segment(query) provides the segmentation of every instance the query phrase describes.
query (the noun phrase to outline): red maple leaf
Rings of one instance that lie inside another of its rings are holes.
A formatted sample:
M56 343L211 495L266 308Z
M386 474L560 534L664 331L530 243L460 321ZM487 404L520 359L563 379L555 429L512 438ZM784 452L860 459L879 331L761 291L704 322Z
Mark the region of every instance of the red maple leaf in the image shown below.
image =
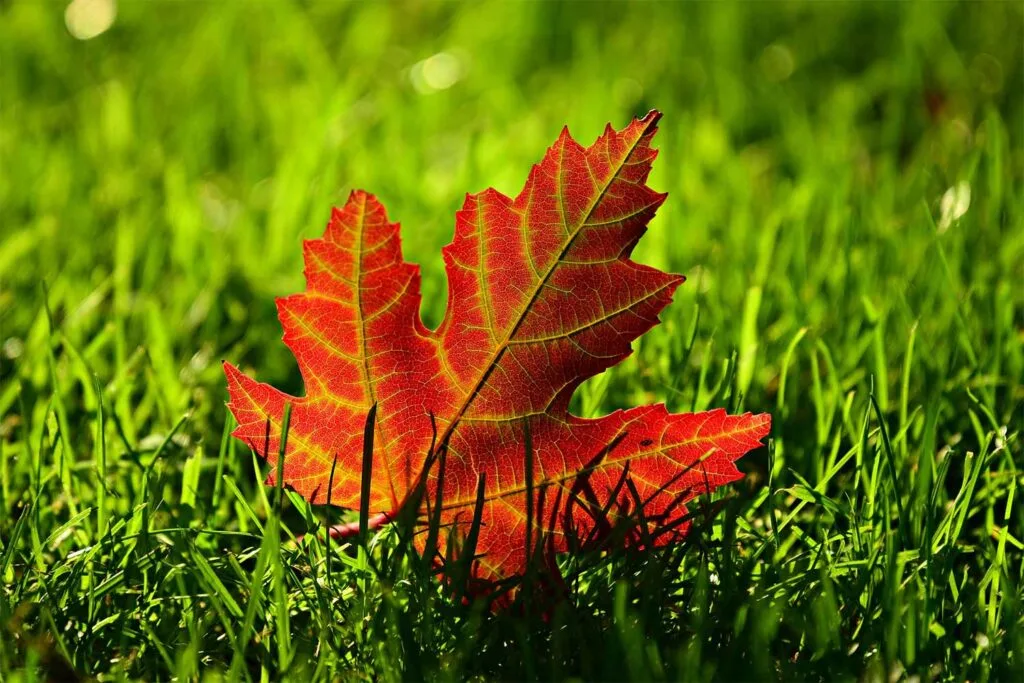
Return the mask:
M472 573L477 580L490 581L523 573L527 560L527 538L543 538L549 552L567 551L570 532L580 538L599 538L616 516L642 505L642 526L626 542L662 544L682 537L687 531L685 502L742 476L733 461L758 446L771 427L768 414L730 416L722 409L696 414L671 414L661 405L632 408L593 420L569 415L570 396L581 383L629 356L632 342L652 327L684 278L633 262L629 255L665 196L645 185L656 152L650 146L660 114L653 112L617 132L609 126L593 145L584 149L565 130L529 175L524 189L514 200L492 189L468 197L456 217L455 238L443 251L449 288L446 316L437 331L428 330L420 320L420 269L402 258L398 228L372 194L353 192L342 210L335 209L322 239L304 242L306 292L277 300L285 342L296 356L307 394L297 398L255 381L225 362L232 411L239 424L234 434L271 462L270 484L275 481L281 424L286 403L293 404L283 471L283 481L314 504L331 503L359 509L364 424L371 406L377 405L368 507L380 522L396 517L423 478L427 493L418 500L441 500L441 548L452 529L464 535L477 512L479 522ZM428 459L432 446L445 454L443 484L437 492L439 472ZM482 482L482 504L477 511L478 485ZM526 458L525 443L532 443L533 458Z

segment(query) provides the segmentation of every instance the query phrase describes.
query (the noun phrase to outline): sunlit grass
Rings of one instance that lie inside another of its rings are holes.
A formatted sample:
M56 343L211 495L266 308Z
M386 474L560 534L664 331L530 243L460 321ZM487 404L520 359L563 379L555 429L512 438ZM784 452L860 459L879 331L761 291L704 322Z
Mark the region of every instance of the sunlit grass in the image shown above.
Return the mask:
M244 678L768 680L1016 680L1024 678L1024 508L1020 504L1024 386L1024 103L1020 91L1024 11L1011 3L967 4L461 4L117 3L113 24L85 41L61 6L21 0L0 8L0 678ZM449 241L463 193L491 186L513 194L564 123L584 143L654 106L664 112L652 185L671 194L636 252L638 260L688 275L660 325L642 338L633 357L581 388L574 409L587 416L658 400L679 411L715 406L773 413L771 444L741 461L748 477L703 507L690 543L654 553L562 558L572 597L552 610L521 608L498 613L450 599L396 526L372 535L363 548L322 544L312 532L351 513L311 508L289 491L264 487L260 461L230 437L220 360L226 357L292 393L303 392L298 372L281 341L272 298L301 289L300 238L316 236L352 186L375 192L402 225L406 256L423 265L424 318L441 320L446 290L439 249ZM101 25L76 14L84 39Z

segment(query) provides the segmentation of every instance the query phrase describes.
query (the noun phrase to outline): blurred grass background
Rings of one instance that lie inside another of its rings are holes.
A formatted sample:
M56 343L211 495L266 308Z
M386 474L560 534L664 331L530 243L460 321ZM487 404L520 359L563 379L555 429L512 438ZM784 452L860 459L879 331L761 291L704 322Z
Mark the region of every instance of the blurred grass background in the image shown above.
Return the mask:
M188 606L166 607L155 569L119 579L131 601L108 607L113 625L139 608L155 624L127 639L136 657L119 669L126 640L92 632L105 614L76 563L114 524L150 510L132 534L169 524L240 532L195 543L220 573L222 555L261 547L242 504L266 502L243 449L221 443L226 417L222 357L257 369L261 379L301 394L301 379L281 339L272 298L302 289L300 239L320 235L331 208L357 186L376 193L402 225L406 257L423 265L424 318L435 325L443 314L445 284L440 255L464 195L491 186L512 195L564 124L587 145L609 121L617 127L653 107L664 112L652 185L670 196L636 252L639 260L689 276L673 304L633 357L581 391L578 409L591 414L657 399L678 410L721 404L775 414L773 450L747 458L751 477L731 515L748 535L737 553L754 564L732 590L788 591L787 551L813 537L818 556L799 576L818 577L825 547L870 562L836 611L804 624L801 598L769 604L741 596L706 624L650 635L661 658L675 658L660 677L715 678L735 672L786 678L793 660L822 661L803 673L865 676L890 674L979 678L1020 666L1021 508L1013 505L1020 463L1024 362L1024 8L1013 2L524 3L146 2L4 0L0 5L0 523L4 556L3 671L56 653L82 674L110 670L158 679L193 666L174 652L195 642L195 668L225 661L200 633L174 644ZM903 558L946 514L963 509L965 538L942 571L919 568L920 593L905 602L895 564L878 574L878 554ZM493 665L463 658L444 675L526 676L492 650ZM638 660L609 654L610 675L659 676L647 653ZM118 576L117 545L108 533L103 555L89 555L89 572ZM918 599L934 602L910 646L902 630ZM898 473L887 485L874 460L891 434ZM900 499L917 531L890 547ZM614 612L598 632L624 639L606 652L633 652ZM371 658L358 664L400 679L411 671L395 653L396 669ZM764 608L774 626L750 635L746 613ZM743 638L763 644L766 659L744 660ZM977 456L985 487L963 489L976 469L965 453ZM956 610L934 611L953 580ZM64 635L56 614L91 627ZM292 671L264 654L255 671ZM178 566L173 542L153 566ZM692 650L713 631L720 651ZM852 540L866 523L880 545ZM565 676L588 671L569 655L566 663ZM239 488L234 500L223 493L223 473ZM183 494L183 475L204 484ZM834 549L826 532L842 517ZM807 600L825 589L809 578ZM356 665L340 656L329 672ZM458 638L437 652L460 652Z

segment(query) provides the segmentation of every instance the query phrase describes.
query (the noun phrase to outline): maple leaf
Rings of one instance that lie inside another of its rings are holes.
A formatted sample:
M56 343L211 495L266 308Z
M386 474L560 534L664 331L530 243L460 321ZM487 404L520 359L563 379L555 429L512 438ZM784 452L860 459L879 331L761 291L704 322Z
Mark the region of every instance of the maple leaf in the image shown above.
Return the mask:
M423 480L428 493L417 500L440 500L441 548L448 533L466 533L476 513L479 521L471 576L484 583L523 573L527 563L527 538L543 538L548 552L567 551L570 538L599 538L617 517L642 507L642 525L625 540L635 545L667 543L686 535L686 502L741 476L733 461L757 446L770 429L769 415L728 416L723 409L694 414L670 414L662 404L621 410L595 420L569 415L570 398L579 384L629 356L632 342L653 326L684 278L630 261L630 253L665 196L645 184L656 153L650 146L660 114L653 112L617 132L609 126L594 144L584 149L564 129L514 200L492 189L468 196L457 215L454 241L442 250L450 289L446 314L437 331L426 329L421 320L419 267L403 261L398 230L374 196L357 190L331 217L323 238L304 242L306 292L277 300L285 341L297 358L307 395L294 398L252 379L225 362L231 409L239 425L234 433L273 465L268 483L274 483L285 404L293 404L282 473L284 482L313 503L359 508L364 424L372 406L377 405L368 507L380 522L395 518ZM442 489L431 456L440 450L445 460Z

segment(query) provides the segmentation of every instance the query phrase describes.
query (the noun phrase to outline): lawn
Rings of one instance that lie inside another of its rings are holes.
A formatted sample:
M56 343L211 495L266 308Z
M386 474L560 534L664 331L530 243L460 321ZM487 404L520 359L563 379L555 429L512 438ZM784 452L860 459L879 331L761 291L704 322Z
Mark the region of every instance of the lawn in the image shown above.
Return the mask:
M1024 271L1024 10L1019 3L557 3L119 2L112 26L101 32L107 0L7 0L0 13L0 680L566 680L1024 681ZM739 461L747 477L703 500L687 542L650 552L592 552L559 558L571 590L554 608L522 599L510 610L452 599L398 525L385 526L364 543L324 543L312 532L355 513L307 504L292 492L262 485L267 467L230 433L222 358L298 396L303 382L282 337L273 298L303 290L301 239L316 237L353 187L374 192L403 226L405 256L423 267L423 317L435 326L444 314L447 287L441 256L465 193L492 187L513 196L564 125L583 143L654 108L663 112L651 185L670 194L635 252L637 260L689 278L629 359L586 383L572 400L576 414L590 416L660 401L676 412L711 408L772 413L769 445Z

